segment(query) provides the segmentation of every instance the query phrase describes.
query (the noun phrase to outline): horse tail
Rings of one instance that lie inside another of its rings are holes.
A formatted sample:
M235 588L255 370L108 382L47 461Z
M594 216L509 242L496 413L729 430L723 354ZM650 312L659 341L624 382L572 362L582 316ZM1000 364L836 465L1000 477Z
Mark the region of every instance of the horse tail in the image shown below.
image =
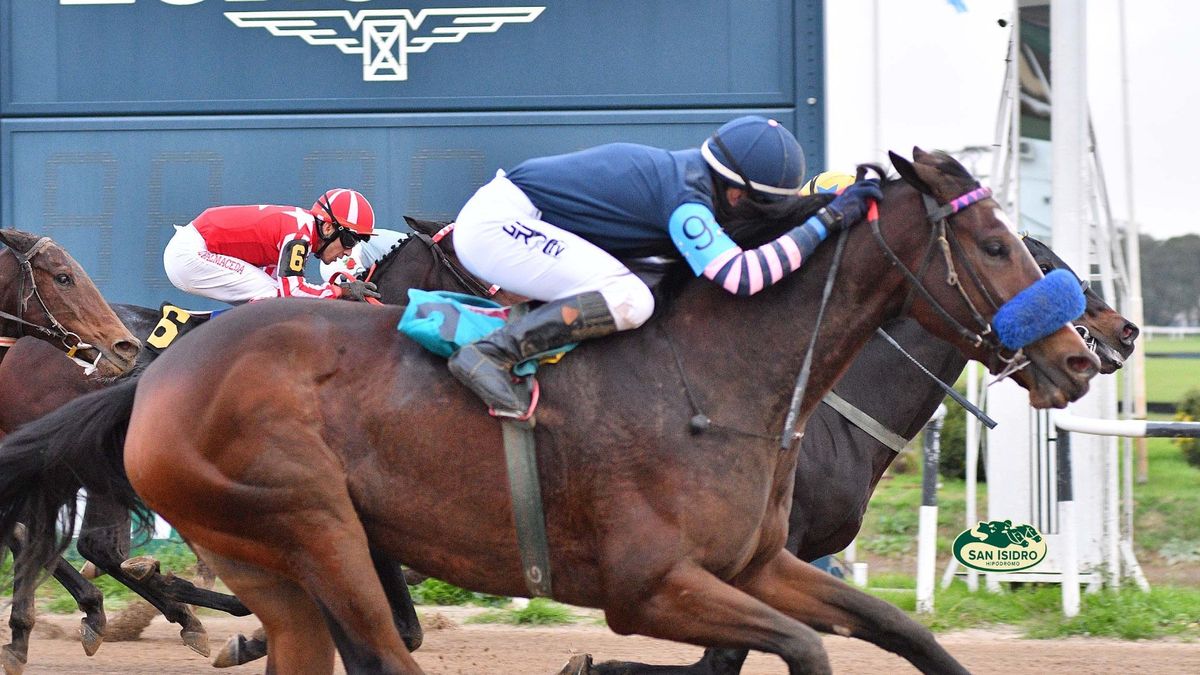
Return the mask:
M137 380L132 380L87 394L20 428L0 441L0 536L6 544L13 538L18 522L25 524L26 559L36 564L18 566L28 578L23 581L34 582L40 570L66 549L75 531L77 508L76 496L81 487L93 494L105 494L133 512L137 536L153 532L153 514L135 493L126 476L123 460L123 446L134 403Z

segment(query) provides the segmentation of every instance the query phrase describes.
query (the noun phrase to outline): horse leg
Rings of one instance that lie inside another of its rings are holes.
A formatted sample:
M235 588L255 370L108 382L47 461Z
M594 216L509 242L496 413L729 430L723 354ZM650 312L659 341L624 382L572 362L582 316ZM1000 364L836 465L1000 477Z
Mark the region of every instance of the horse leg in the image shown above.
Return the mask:
M830 665L820 637L814 630L725 582L690 561L682 561L656 581L649 597L636 595L647 587L632 580L621 585L626 594L611 597L604 608L609 626L621 635L631 633L706 646L716 645L774 653L783 659L792 675L804 673L831 673ZM589 670L590 675L615 675L629 673L675 672L641 664L599 664Z
M181 625L180 635L185 645L205 657L210 655L207 632L188 606L163 596L152 588L122 570L121 563L129 556L131 516L128 511L107 499L97 495L88 498L77 546L80 555L96 564L98 568L148 601L171 622Z
M343 508L333 507L315 517L307 513L302 522L296 522L297 531L291 544L305 553L297 557L295 573L311 596L319 604L348 674L371 673L400 675L422 672L405 646L393 621L393 613L376 567L385 557L372 556L365 532L346 494ZM271 654L275 653L274 635L268 626L268 636L271 641ZM403 577L397 566L393 573L402 581Z
M385 594L392 611L392 620L409 652L417 652L423 641L423 631L412 600L404 571L401 564L393 561L377 550L372 548L371 553L372 562L383 586Z
M103 594L92 584L85 579L65 560L60 557L51 570L54 577L69 592L85 615L80 624L81 643L88 657L94 655L102 641L106 623L106 618L103 607ZM1 660L7 674L18 673L27 661L29 636L35 621L34 601L36 588L14 582L13 602L10 617L11 643L4 646ZM10 545L14 555L14 561L19 559L24 546L22 533L19 529Z
M558 675L738 675L749 653L746 649L727 649L707 648L699 662L684 666L653 665L630 662L608 661L593 665L590 655L580 655L573 658Z
M13 570L14 576L13 596L9 623L12 641L0 650L0 659L6 675L21 675L27 662L29 641L29 637L36 620L34 601L34 588L19 581L23 576L20 570L30 563L19 555L20 548L15 542L20 536L21 528L18 526L18 536L14 537L14 545L11 546L14 556Z
M751 595L820 631L863 639L902 656L924 673L967 673L966 669L938 644L929 630L910 618L895 606L856 589L833 576L799 560L789 552L783 549L750 577L736 581L737 586Z
M291 675L322 675L333 672L334 666L335 647L328 631L321 611L308 593L299 584L279 574L223 557L199 546L193 547L236 594L246 602L263 623L263 630L270 635L271 648L266 669L267 673L287 673Z
M410 652L415 652L423 643L423 632L408 588L407 575L400 564L392 561L379 551L371 549L371 557L392 611L393 622ZM214 667L228 667L245 664L263 657L268 653L266 632L260 626L249 638L242 634L235 634L229 638L213 660Z
M120 566L123 571L134 579L144 584L149 589L165 598L189 605L193 605L222 611L235 616L247 616L252 612L234 596L198 586L169 572L165 575L161 573L158 561L151 556L139 556L123 561ZM198 560L198 572L204 563ZM212 574L205 564L205 573ZM206 583L211 587L212 581Z

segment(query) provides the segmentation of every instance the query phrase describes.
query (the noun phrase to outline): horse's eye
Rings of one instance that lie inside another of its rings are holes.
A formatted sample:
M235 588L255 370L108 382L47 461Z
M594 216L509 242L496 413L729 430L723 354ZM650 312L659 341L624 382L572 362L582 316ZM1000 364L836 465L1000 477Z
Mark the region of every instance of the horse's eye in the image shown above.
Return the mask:
M68 275L64 273L60 273L54 276L55 282L60 285L65 286L69 286L73 284L73 279Z
M993 241L984 244L983 249L988 256L995 257L1002 257L1008 254L1008 248L1003 242Z

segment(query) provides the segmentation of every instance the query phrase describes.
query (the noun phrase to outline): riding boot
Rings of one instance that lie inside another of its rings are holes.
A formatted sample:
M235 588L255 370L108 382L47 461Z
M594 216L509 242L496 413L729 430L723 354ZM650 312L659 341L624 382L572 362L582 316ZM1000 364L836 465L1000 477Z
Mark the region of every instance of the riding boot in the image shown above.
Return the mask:
M514 387L514 377L511 371L515 365L533 357L574 342L610 334L618 330L602 293L592 291L568 298L547 302L478 341L463 347L453 354L448 363L451 373L485 402L496 416L520 417L528 410L529 400Z

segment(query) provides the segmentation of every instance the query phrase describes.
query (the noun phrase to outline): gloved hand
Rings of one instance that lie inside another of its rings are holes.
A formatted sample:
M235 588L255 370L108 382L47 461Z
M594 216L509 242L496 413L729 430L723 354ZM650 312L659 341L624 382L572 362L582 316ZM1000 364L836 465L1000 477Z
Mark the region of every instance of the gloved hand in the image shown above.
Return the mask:
M822 209L822 221L826 226L830 234L834 234L860 221L867 215L869 206L868 200L882 201L882 193L878 179L868 179L853 183Z
M381 297L377 289L376 284L355 279L350 279L336 283L341 291L340 298L362 302L366 302L368 298L372 298L377 299Z

